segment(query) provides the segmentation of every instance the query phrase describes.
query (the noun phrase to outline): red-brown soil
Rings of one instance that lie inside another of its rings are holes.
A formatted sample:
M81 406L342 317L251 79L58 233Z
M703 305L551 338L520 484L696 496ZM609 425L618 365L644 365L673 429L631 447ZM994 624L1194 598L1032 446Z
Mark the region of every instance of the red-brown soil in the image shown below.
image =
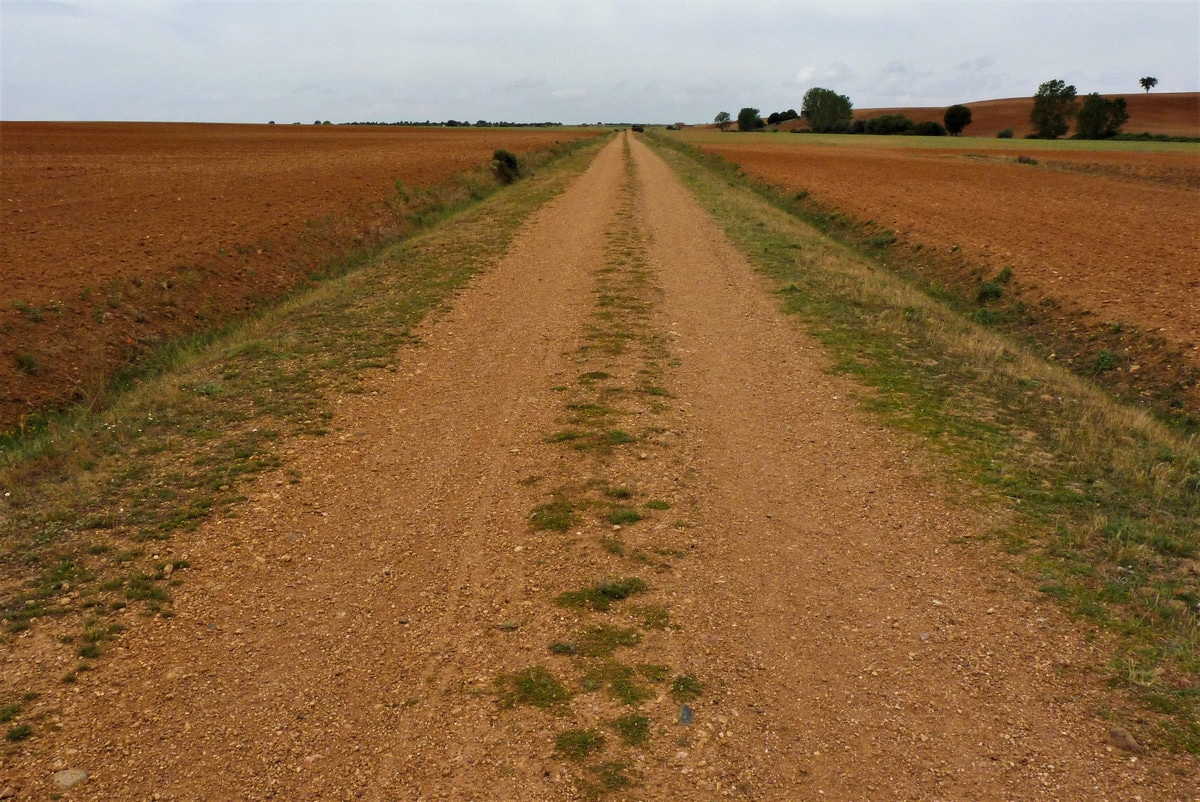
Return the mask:
M0 432L42 405L92 397L114 367L165 337L217 324L299 284L328 258L405 225L401 212L384 204L401 180L408 188L432 186L488 161L497 148L524 154L596 132L577 129L455 129L378 127L93 123L0 123L0 168L4 177L0 224Z
M857 220L895 231L914 260L926 260L929 271L956 270L965 275L991 276L1010 266L1022 296L1035 305L1048 297L1098 323L1123 323L1160 335L1196 365L1200 359L1200 149L1174 152L1029 150L1038 164L1017 163L1018 150L989 149L987 140L966 150L855 145L837 146L805 142L805 137L718 137L708 134L697 144L740 165L746 172L790 191L806 189L816 201L843 211ZM1200 388L1190 388L1193 404L1200 396Z

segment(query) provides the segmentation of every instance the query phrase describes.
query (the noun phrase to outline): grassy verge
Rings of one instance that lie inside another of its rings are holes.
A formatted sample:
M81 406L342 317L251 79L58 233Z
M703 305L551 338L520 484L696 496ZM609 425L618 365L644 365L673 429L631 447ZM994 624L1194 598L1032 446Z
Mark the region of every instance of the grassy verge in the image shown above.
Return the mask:
M1179 345L1169 343L1159 332L1143 328L1126 321L1105 321L1091 311L1022 285L1010 267L983 266L953 250L946 252L911 242L911 247L899 244L895 232L875 222L858 220L802 191L792 193L748 177L719 155L690 151L693 157L754 189L766 202L795 215L835 240L860 250L975 321L1022 340L1026 346L1136 406L1144 407L1185 434L1200 434L1200 369ZM1119 174L1119 168L1092 163L1042 160L1042 168L1076 171L1112 170ZM670 136L675 146L717 143L712 132ZM1094 150L1093 145L1106 145L1110 142L1032 140L1063 150ZM844 135L813 135L823 146L838 147L858 138ZM1006 155L971 153L972 158L1011 160ZM1040 161L1022 155L1017 159L1036 165ZM906 141L893 148L915 147ZM908 140L922 137L891 137ZM883 141L889 137L867 137Z
M235 516L247 490L265 470L299 481L284 459L289 441L319 437L330 431L336 394L358 392L368 369L395 369L399 346L412 341L412 328L506 250L522 221L584 169L604 141L598 138L559 151L557 160L502 193L479 186L450 205L440 198L421 212L422 233L369 252L358 252L336 271L340 275L228 329L177 341L155 352L101 414L78 411L39 431L0 442L0 637L13 646L37 628L78 650L81 660L95 660L132 611L170 616L170 588L187 573L187 532L213 516Z
M1154 723L1154 743L1200 752L1200 456L1196 437L1184 437L1139 410L1121 405L1087 381L1037 357L1012 340L981 325L854 250L834 243L791 212L785 199L764 200L765 189L659 138L650 139L757 267L777 283L782 308L798 316L834 358L837 371L854 375L873 390L861 403L893 425L920 434L951 458L963 474L1013 509L1012 524L995 534L1000 547L1017 556L1043 593L1059 602L1066 610L1113 633L1116 644L1110 677L1144 703L1138 714Z

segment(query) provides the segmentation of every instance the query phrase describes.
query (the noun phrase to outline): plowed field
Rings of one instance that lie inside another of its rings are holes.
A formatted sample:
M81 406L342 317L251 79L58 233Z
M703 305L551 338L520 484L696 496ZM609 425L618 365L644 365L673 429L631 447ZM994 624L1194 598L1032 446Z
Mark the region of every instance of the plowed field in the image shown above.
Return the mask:
M524 154L597 132L593 129L471 129L7 122L0 125L3 212L0 216L0 432L40 405L93 396L113 368L164 337L212 325L294 287L329 257L403 225L404 209L384 203L402 181L407 188L432 186L488 161L497 148Z
M932 147L906 139L892 143L878 138L703 134L685 135L704 150L721 155L758 178L791 191L805 190L819 203L841 210L854 219L897 232L897 244L933 272L991 276L1008 266L1015 277L1017 290L1033 305L1048 303L1098 324L1133 325L1158 335L1195 365L1200 360L1200 146L1178 144L1156 152L1128 142L1102 150L1045 143L999 143L995 140L959 141L955 147ZM1028 156L1034 163L1019 163L1018 156ZM1200 392L1192 387L1193 403Z

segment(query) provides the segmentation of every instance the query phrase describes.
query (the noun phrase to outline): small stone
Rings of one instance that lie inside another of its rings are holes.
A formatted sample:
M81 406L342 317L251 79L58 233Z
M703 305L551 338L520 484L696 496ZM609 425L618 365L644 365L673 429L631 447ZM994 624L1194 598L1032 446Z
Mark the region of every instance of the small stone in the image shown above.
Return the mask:
M0 800L8 799L12 799L16 797L16 790L10 786L0 790Z
M85 771L77 769L67 769L56 772L52 775L52 780L57 787L64 790L71 788L84 782L88 779L89 774Z
M1145 747L1138 743L1129 731L1121 727L1114 727L1109 732L1109 742L1114 746L1125 751L1141 754L1146 751Z
M693 721L693 710L688 704L682 704L679 716L679 723L685 725L690 725Z

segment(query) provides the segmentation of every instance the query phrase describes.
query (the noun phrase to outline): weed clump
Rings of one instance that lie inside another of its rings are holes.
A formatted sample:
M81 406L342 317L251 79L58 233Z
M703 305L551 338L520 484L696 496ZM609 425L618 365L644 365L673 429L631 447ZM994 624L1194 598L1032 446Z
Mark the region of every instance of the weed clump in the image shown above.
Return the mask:
M1003 285L996 281L982 282L977 292L976 300L981 304L1000 299L1003 295Z
M703 684L691 674L686 674L678 677L674 680L671 686L671 694L673 699L678 702L686 702L691 701L699 697L703 691Z
M555 751L567 759L575 761L582 760L603 748L605 739L602 733L594 729L587 730L569 730L562 733L556 738Z
M570 699L571 693L547 670L539 665L518 672L498 677L495 682L496 688L502 695L501 703L503 707L510 708L518 704L524 704L543 709L549 709L561 706Z
M638 714L631 714L617 718L608 724L617 734L626 745L633 746L639 746L645 744L649 738L649 718Z
M585 691L593 692L604 688L612 699L629 706L635 706L652 697L654 692L637 681L637 672L634 668L615 661L610 661L592 667L583 677L582 684Z
M641 642L641 635L634 628L620 628L605 626L598 626L588 630L579 637L576 648L579 654L590 657L610 656L618 647L633 647Z
M499 149L493 153L493 170L497 179L501 184L508 185L513 183L522 175L518 156L506 150Z
M1095 357L1093 361L1092 368L1093 372L1097 374L1113 370L1117 366L1118 362L1117 356L1112 350L1104 349L1099 352Z
M10 742L18 742L29 738L33 732L32 727L28 724L20 724L9 729L6 735L6 739Z
M606 517L609 523L615 525L628 525L636 523L642 519L641 515L637 510L629 508L620 508L610 511Z
M602 612L609 610L613 602L624 600L630 596L647 590L646 582L636 577L629 577L621 579L613 579L591 587L562 593L557 597L556 602L562 606L587 608Z
M566 531L571 527L574 521L574 513L572 505L568 502L561 500L556 500L546 504L540 505L533 510L530 515L530 522L535 531L549 530L558 531Z

